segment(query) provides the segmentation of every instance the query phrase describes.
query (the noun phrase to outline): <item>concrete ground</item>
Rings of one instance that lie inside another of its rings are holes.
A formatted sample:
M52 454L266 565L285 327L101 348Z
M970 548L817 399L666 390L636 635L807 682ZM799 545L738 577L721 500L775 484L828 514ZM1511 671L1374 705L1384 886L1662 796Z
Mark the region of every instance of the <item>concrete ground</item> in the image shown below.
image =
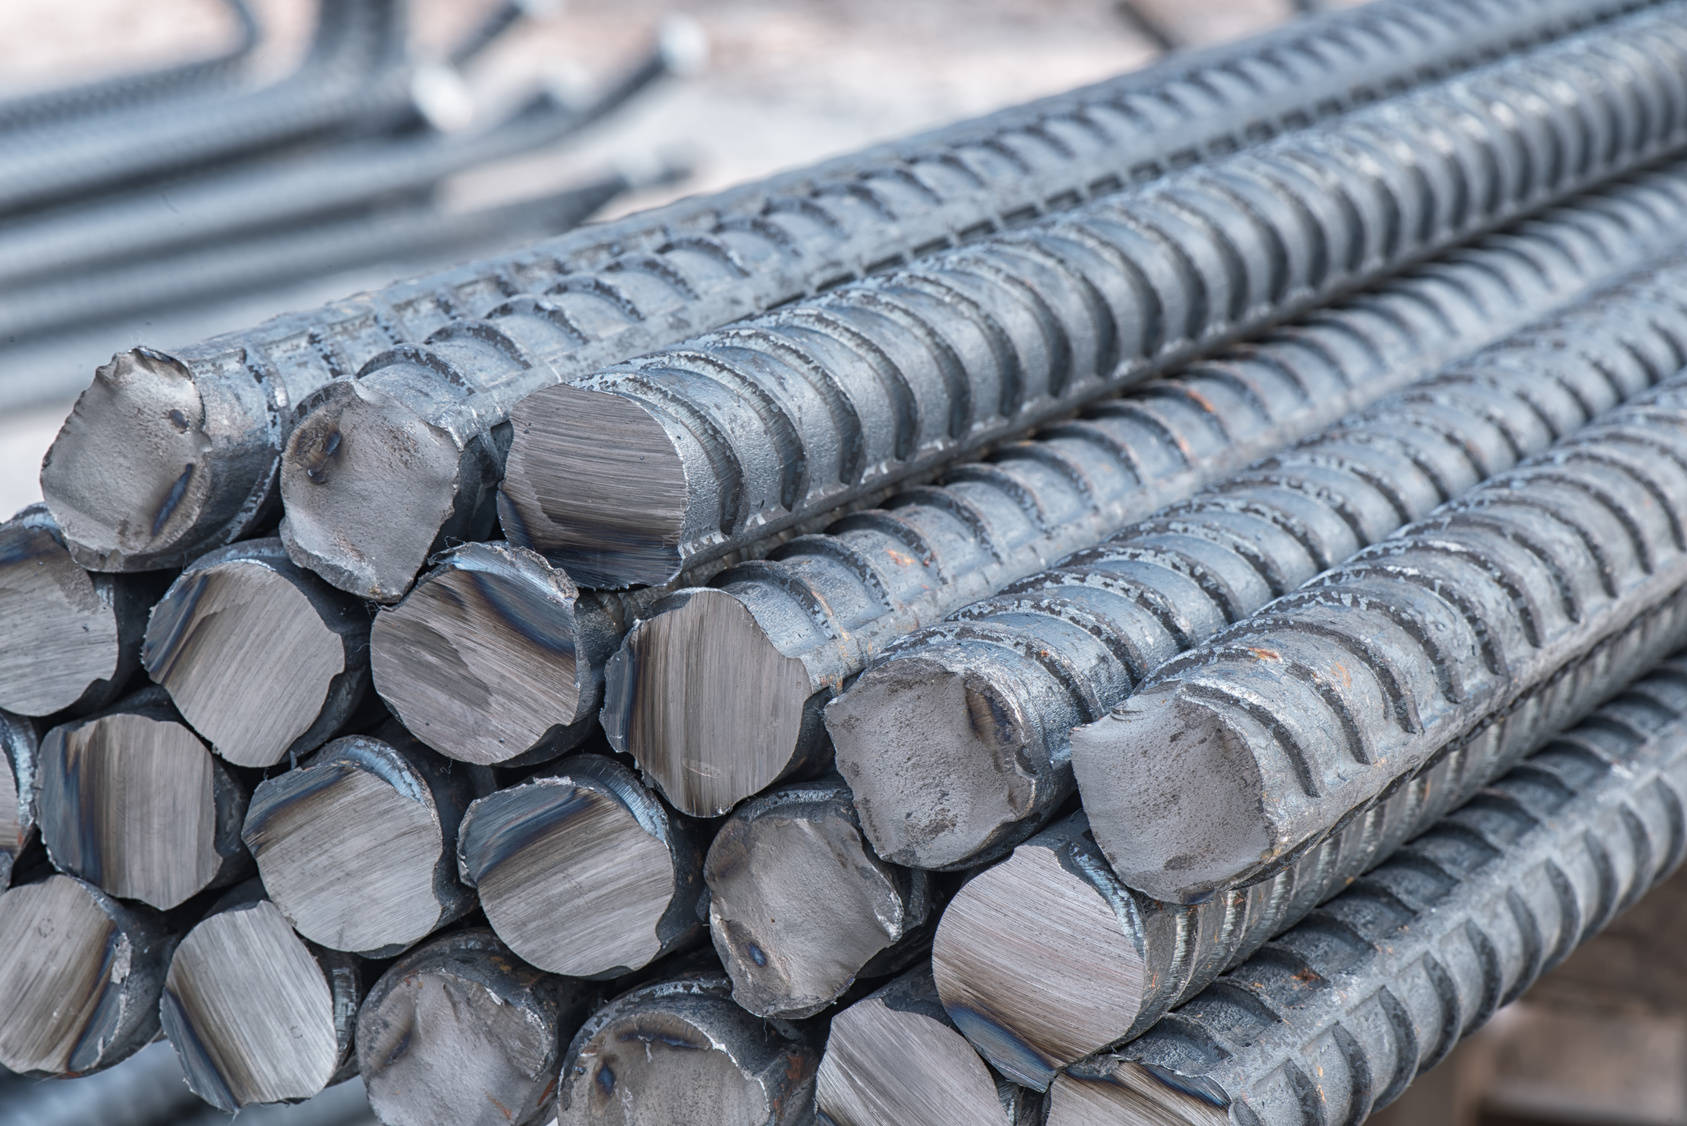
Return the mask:
M474 203L563 184L613 160L663 150L688 152L699 164L685 191L708 190L1098 79L1140 65L1156 52L1116 14L1111 0L569 0L559 12L493 50L469 76L483 105L494 106L547 74L586 85L634 57L665 16L683 13L698 21L711 41L711 60L699 75L664 87L576 146L466 177L452 189ZM91 368L119 350L144 341L165 347L391 280L378 265L257 300L200 308L186 315L134 319L10 357L0 379L39 381L41 406L0 415L0 517L38 498L38 461ZM77 0L7 0L0 7L0 70L8 86L64 82L98 70L154 64L173 55L212 50L227 23L217 0ZM1141 0L1191 43L1221 41L1273 23L1286 16L1287 0ZM310 0L253 0L276 33L260 64L267 72L283 72L309 27ZM489 0L412 0L418 42L442 44L489 6ZM654 194L625 202L623 209L662 201Z

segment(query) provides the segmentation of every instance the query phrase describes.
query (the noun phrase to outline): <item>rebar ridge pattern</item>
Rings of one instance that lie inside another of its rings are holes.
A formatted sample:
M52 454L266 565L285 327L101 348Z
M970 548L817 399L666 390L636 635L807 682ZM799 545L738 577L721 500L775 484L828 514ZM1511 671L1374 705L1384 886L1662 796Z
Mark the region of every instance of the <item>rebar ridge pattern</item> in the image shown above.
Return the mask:
M122 379L128 366L154 367L198 389L188 426L221 448L197 481L164 482L142 512L89 513L88 536L71 535L84 565L119 571L181 566L195 555L248 534L272 510L281 451L309 396L330 382L351 377L387 348L419 342L452 320L481 315L517 294L539 292L586 270L569 285L605 294L598 307L580 315L582 330L622 314L646 321L632 274L651 273L653 251L674 268L726 276L748 293L739 271L752 262L782 262L791 298L932 249L1022 222L1141 177L1342 110L1358 102L1634 8L1637 0L1484 0L1475 6L1446 0L1386 0L1361 11L1332 13L1252 41L1198 55L764 181L563 235L507 255L214 337L166 355L144 348L119 358L105 378ZM50 470L44 474L49 505L63 519L84 502ZM205 493L198 506L181 506L179 494L190 486Z
M526 398L512 413L514 436L499 506L507 536L553 554L583 586L667 583L688 566L738 550L979 449L1430 253L1668 149L1687 121L1687 90L1680 71L1687 44L1678 9L1657 9L1198 167L976 245L951 251ZM605 456L605 433L613 433L617 456Z
M764 647L801 664L800 696L782 708L767 708L759 695L717 748L694 727L658 742L667 770L641 755L640 704L670 688L649 665L663 647L648 623L635 626L608 669L603 712L605 730L616 748L633 753L670 797L694 813L713 796L718 809L746 795L712 794L724 772L688 772L680 761L690 755L713 767L720 758L759 758L768 776L801 768L827 753L817 713L852 677L897 639L1043 568L1205 485L1551 312L1558 305L1641 264L1687 220L1687 180L1675 166L1592 194L1328 309L1041 431L1033 441L1007 444L989 458L947 471L940 488L913 487L876 509L852 513L819 534L795 538L762 558L728 568L713 581L714 591L683 590L659 610L706 614L712 601L730 599L745 608ZM731 711L739 669L693 660L680 662L688 693ZM770 713L802 717L792 726L766 722Z
M1478 482L1553 444L1600 412L1674 374L1687 359L1687 307L1670 288L1687 280L1687 258L1674 258L1658 270L1642 272L1385 400L1062 562L895 644L827 710L840 770L852 784L870 838L887 860L949 867L997 854L1028 834L1071 794L1072 729L1107 716L1158 666ZM955 752L977 783L969 789L954 785L947 805L875 781L905 767L910 780L930 775L914 747L894 759L896 744L887 738L901 684L934 681L957 684L1002 721L994 727L1011 765L993 771L972 744Z
M1256 879L1366 806L1448 744L1593 652L1612 664L1634 659L1628 630L1648 618L1650 645L1681 631L1687 567L1687 377L1686 373L1608 414L1554 449L1444 505L1421 522L1357 555L1160 668L1121 709L1073 734L1073 767L1097 842L1126 883L1160 899L1191 899L1226 883ZM1148 811L1187 784L1198 760L1203 798ZM1556 700L1561 724L1595 701ZM1252 787L1251 811L1234 805L1235 786ZM1164 738L1168 721L1181 733L1181 744L1168 754ZM1368 517L1350 507L1337 514L1357 529ZM1536 399L1533 426L1550 419L1550 406ZM1286 549L1261 545L1261 561ZM1621 377L1588 364L1600 380Z
M1397 1096L1413 1078L1676 867L1687 844L1687 664L1677 657L1495 784L1115 1056L1080 1064L1055 1084L1054 1107L1075 1088L1118 1084L1204 1122L1215 1107L1238 1123L1356 1122Z

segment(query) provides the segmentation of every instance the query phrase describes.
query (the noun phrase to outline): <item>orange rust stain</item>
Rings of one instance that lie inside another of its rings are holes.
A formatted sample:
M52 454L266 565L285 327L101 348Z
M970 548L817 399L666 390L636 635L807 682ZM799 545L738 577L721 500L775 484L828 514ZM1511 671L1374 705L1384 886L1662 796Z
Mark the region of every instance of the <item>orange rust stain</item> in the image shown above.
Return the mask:
M1248 647L1248 651L1258 659L1264 661L1280 661L1281 657L1279 652L1273 649L1258 647Z
M486 1097L499 1113L508 1121L513 1121L513 1112L503 1104L494 1096L488 1093Z
M1338 662L1333 665L1333 671L1342 681L1344 687L1351 688L1352 684L1352 676L1350 672L1343 663Z

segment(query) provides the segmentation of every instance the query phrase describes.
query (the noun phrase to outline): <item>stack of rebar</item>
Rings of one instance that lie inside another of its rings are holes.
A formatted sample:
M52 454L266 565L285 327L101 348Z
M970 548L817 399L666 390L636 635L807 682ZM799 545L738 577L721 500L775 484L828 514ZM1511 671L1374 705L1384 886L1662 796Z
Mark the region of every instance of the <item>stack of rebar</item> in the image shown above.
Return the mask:
M220 1111L311 1099L357 1075L381 1123L1074 1124L1359 1122L1678 865L1687 844L1687 0L1375 0L1065 94L170 350L136 346L97 371L42 465L45 501L0 528L0 961L0 1067L43 1078L111 1069L164 1033L191 1092Z

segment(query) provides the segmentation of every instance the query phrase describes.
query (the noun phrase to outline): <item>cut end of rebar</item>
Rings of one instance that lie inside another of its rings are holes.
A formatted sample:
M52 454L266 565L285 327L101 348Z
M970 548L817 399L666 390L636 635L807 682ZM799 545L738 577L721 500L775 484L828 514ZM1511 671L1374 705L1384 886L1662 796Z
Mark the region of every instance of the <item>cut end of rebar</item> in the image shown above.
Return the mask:
M605 709L616 714L615 727L623 733L621 749L632 755L646 775L679 810L695 816L716 816L781 779L796 763L812 686L803 662L782 653L743 604L726 591L706 589L688 592L681 603L640 623L629 635L617 660L623 662Z
M555 558L581 586L605 588L664 584L675 577L683 564L680 548L688 508L687 481L680 451L659 420L639 402L626 396L557 385L532 394L512 409L513 438L500 496L506 536Z
M781 1121L776 1078L759 1075L748 1061L736 1057L730 1045L717 1040L713 1028L702 1026L680 1013L659 1010L627 1012L603 1024L587 1044L576 1043L573 1064L562 1079L568 1086L558 1111L557 1126L667 1126L682 1122L765 1123Z
M50 858L59 870L78 876L110 894L168 910L210 886L224 868L219 818L238 818L240 810L229 807L229 796L217 792L211 750L184 724L144 715L121 712L51 730L42 745L41 832Z
M932 968L939 994L951 1018L983 1056L1011 1080L1033 1089L1046 1091L1057 1070L1117 1041L1133 1027L1150 984L1139 944L1141 936L1129 934L1112 906L1091 885L1063 866L1052 850L1027 842L1009 858L967 881L944 911L933 944Z
M541 779L479 799L464 818L458 851L465 878L477 887L482 906L494 931L520 958L541 969L566 976L593 977L644 967L666 950L664 923L679 888L674 859L667 844L652 833L620 797L605 787L580 785L565 777Z
M439 816L419 779L388 777L344 756L290 770L259 785L242 832L271 898L299 933L322 946L351 953L403 948L430 934L443 920L435 879L447 843Z
M143 664L154 681L166 688L178 710L224 760L241 766L265 768L281 762L315 723L326 706L334 678L346 672L345 645L302 590L270 567L248 560L232 560L190 572L177 581L153 610L142 651Z
M464 476L464 453L448 434L429 424L409 405L364 383L346 380L331 386L289 439L281 470L281 489L286 513L280 531L290 557L341 590L379 602L396 602L412 584L454 512Z
M0 896L0 996L5 998L5 1019L0 1021L0 1066L19 1074L62 1075L110 1066L139 1048L155 1033L158 986L161 979L124 927L119 907L91 886L66 876L53 876L41 882L13 888ZM143 1007L153 1010L150 1021Z
M1122 1123L1144 1126L1227 1126L1231 1121L1226 1100L1209 1098L1137 1064L1103 1057L1057 1077L1050 1088L1045 1126L1118 1126Z
M119 354L101 368L78 400L42 463L42 493L75 558L84 566L101 571L140 571L180 565L207 545L197 541L220 472L214 454L219 439L235 438L262 420L210 417L191 373L175 359L150 349L139 348Z
M948 1126L953 1123L1010 1126L993 1076L963 1036L949 1025L924 1013L894 1009L874 995L846 1008L832 1020L826 1049L816 1076L817 1110L833 1126L878 1126L890 1122L905 1126Z
M579 593L567 577L532 552L495 545L471 545L453 553L449 563L423 577L401 603L378 614L371 633L370 658L375 689L408 730L435 750L456 760L483 765L501 764L529 752L553 731L583 721L579 624L574 609Z
M1227 715L1170 683L1141 691L1110 715L1075 730L1071 738L1073 769L1095 841L1125 885L1166 902L1192 902L1258 871L1277 851L1264 806L1267 789L1247 740L1258 733L1236 730ZM1295 785L1291 777L1279 784Z
M828 816L808 806L790 813L766 812L755 818L734 818L725 825L710 848L704 871L710 894L710 935L733 983L733 999L757 1016L796 1019L808 1017L837 1001L874 957L905 936L910 923L891 870L871 854L851 818L841 809Z
M215 914L193 928L177 947L169 967L161 1011L164 1028L181 1061L192 1091L229 1114L247 1105L306 1099L324 1090L339 1069L346 1045L341 1044L333 992L320 964L273 904L264 901Z
M356 1037L360 1067L376 1117L390 1126L432 1126L441 1122L464 1126L527 1126L538 1121L555 1085L564 1030L554 995L533 987L534 972L519 966L507 951L456 950L428 945L402 960L376 985L359 1013ZM461 932L459 939L486 932Z
M96 684L117 678L122 660L122 640L116 604L100 579L85 573L43 520L19 519L0 525L0 709L27 716L49 716L75 704Z
M1021 753L1034 736L1017 702L971 671L924 658L894 661L864 673L851 689L833 701L825 712L838 767L851 787L864 831L878 855L904 866L939 869L962 865L993 847L1026 818L1037 796L1036 781L1020 767Z

